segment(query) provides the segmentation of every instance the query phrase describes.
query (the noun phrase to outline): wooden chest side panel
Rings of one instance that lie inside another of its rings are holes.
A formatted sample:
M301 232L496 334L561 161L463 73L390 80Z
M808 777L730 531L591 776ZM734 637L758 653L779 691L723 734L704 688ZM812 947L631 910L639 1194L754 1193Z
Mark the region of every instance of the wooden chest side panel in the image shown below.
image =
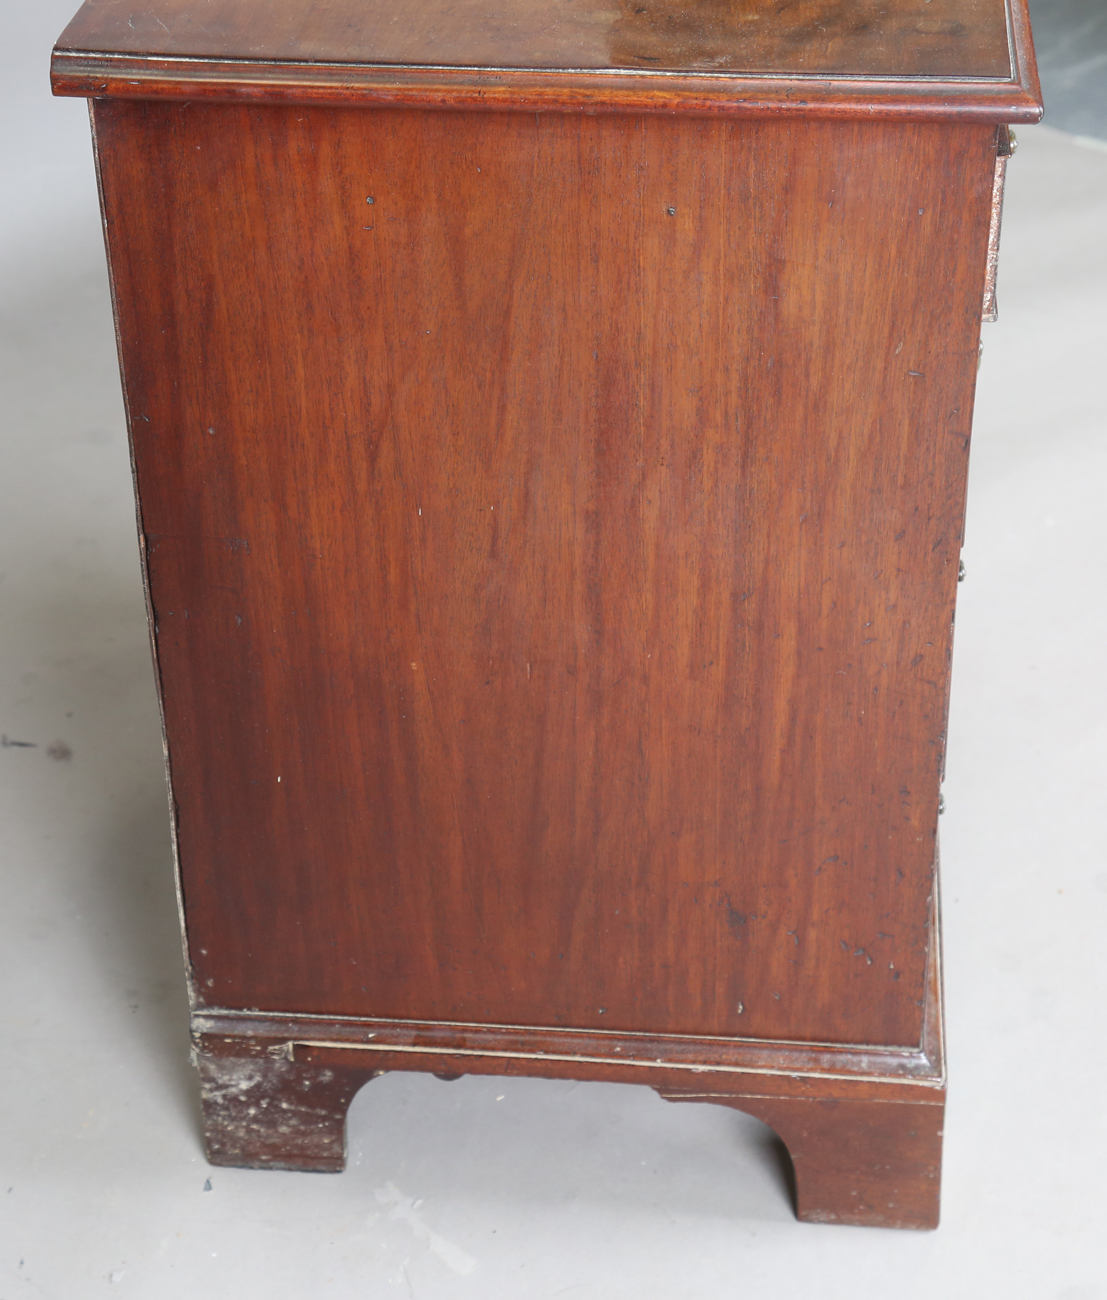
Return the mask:
M220 107L99 102L96 125L178 823L182 878L196 990L210 1007L908 1045L919 1043L950 644L990 196L993 132L987 127Z

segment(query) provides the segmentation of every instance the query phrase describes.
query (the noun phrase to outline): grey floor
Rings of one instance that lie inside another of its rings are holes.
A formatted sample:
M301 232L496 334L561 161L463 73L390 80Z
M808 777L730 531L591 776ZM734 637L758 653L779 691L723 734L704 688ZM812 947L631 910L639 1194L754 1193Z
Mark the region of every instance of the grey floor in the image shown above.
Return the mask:
M1078 135L1102 138L1107 136L1107 3L1103 0L1029 0L1048 123L1055 128Z
M950 1084L942 1228L933 1235L797 1225L767 1129L723 1109L667 1106L650 1091L602 1085L389 1076L362 1091L351 1110L351 1168L339 1177L208 1169L200 1150L170 862L157 716L150 672L111 321L83 104L51 101L44 90L46 52L74 0L4 1L3 236L0 242L0 733L0 1297L305 1297L654 1297L977 1298L1083 1300L1107 1297L1104 934L1107 930L1107 402L1107 145L1028 128L1010 172L997 324L985 327L957 647L943 838ZM1063 51L1071 3L1040 4L1046 51ZM1061 124L1107 140L1107 119L1086 96ZM1100 3L1083 7L1104 48Z

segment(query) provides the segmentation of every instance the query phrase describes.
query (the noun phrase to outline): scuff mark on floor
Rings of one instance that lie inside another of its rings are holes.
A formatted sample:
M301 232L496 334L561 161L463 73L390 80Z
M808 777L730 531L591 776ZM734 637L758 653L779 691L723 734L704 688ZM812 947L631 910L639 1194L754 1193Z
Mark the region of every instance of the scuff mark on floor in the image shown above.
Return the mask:
M423 1201L406 1196L391 1181L373 1194L379 1204L388 1208L388 1219L405 1223L416 1237L424 1239L430 1250L452 1270L459 1275L467 1275L476 1267L476 1260L459 1247L434 1232L424 1221L418 1210Z

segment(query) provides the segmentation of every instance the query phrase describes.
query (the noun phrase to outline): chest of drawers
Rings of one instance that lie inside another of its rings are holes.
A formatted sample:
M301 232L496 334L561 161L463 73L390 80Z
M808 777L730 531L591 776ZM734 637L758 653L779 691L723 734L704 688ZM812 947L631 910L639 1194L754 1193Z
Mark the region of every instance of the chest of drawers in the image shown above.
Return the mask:
M387 1070L521 1074L645 1083L670 1099L731 1104L772 1124L792 1153L801 1218L921 1228L936 1223L944 1093L935 855L953 623L976 362L1007 124L1040 115L1026 16L1021 0L642 4L384 1L157 0L139 16L120 0L89 0L55 49L55 91L90 97L135 473L209 1158L219 1164L341 1169L346 1105L362 1083Z

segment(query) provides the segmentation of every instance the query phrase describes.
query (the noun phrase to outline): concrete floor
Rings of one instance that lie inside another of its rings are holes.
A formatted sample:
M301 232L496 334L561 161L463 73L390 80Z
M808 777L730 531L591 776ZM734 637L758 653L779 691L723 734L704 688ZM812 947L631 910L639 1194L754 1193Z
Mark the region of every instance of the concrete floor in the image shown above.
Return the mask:
M1100 138L1107 137L1107 4L1102 0L1030 0L1030 9L1048 122L1051 126L1074 134Z
M0 419L0 880L0 1297L212 1297L576 1297L600 1300L787 1296L1084 1300L1107 1297L1107 1232L1103 935L1107 927L1107 510L1107 324L1107 152L1045 128L1027 129L1010 172L997 324L985 327L956 656L943 840L950 1080L942 1229L931 1235L796 1224L766 1128L720 1108L668 1106L646 1089L525 1081L388 1076L362 1091L350 1112L351 1168L340 1177L209 1169L200 1150L169 850L159 731L149 663L113 336L83 104L47 98L45 57L74 0L18 4L4 3L3 241L0 245Z

